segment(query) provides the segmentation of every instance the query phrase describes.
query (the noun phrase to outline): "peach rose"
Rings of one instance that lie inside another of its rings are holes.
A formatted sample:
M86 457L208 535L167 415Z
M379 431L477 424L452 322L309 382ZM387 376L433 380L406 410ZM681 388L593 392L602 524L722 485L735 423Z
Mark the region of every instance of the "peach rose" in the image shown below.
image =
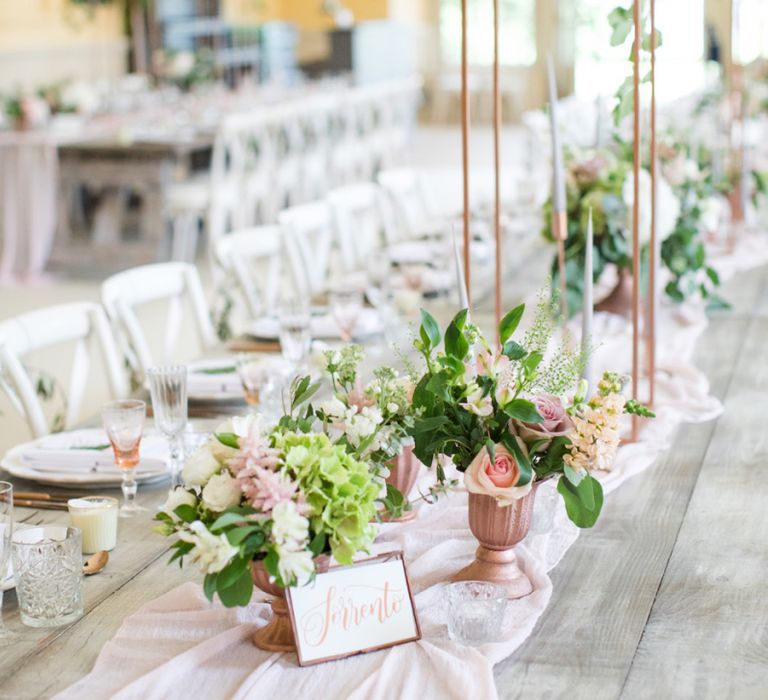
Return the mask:
M532 487L532 481L522 486L517 486L520 476L519 466L513 455L503 445L499 444L495 446L493 463L487 450L484 446L470 464L464 474L464 484L469 492L494 497L500 506L508 506L529 493ZM525 445L520 439L515 437L521 449L525 452Z
M547 449L552 438L567 435L573 428L572 422L558 397L549 395L542 395L532 400L538 412L543 419L541 423L522 422L515 420L512 427L528 445L540 440L548 440L540 446L536 451Z

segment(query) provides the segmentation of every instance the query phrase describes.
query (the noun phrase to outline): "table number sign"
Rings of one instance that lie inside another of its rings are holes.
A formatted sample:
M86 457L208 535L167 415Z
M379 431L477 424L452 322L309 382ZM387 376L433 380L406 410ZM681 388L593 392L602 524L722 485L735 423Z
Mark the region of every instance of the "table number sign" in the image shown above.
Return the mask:
M287 596L296 643L299 665L305 666L367 652L420 639L421 634L402 552L391 552L346 566L334 567L327 572L318 574L311 585L287 589Z

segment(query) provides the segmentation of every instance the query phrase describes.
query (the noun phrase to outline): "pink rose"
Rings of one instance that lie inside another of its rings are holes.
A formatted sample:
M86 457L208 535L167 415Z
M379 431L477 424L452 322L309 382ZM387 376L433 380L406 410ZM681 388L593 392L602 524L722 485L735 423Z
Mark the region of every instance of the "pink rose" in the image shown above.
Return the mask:
M500 506L508 506L529 493L532 487L532 481L522 486L517 486L520 476L519 466L513 455L503 445L499 444L495 446L494 461L491 461L489 453L485 447L479 452L464 473L464 484L469 492L494 497ZM525 446L523 442L515 437L521 449L525 452Z
M571 430L573 426L570 418L558 397L549 395L542 395L532 400L538 412L544 420L540 423L513 421L520 436L529 444L541 440L550 440L555 437L567 435ZM537 451L548 448L549 442L536 449Z

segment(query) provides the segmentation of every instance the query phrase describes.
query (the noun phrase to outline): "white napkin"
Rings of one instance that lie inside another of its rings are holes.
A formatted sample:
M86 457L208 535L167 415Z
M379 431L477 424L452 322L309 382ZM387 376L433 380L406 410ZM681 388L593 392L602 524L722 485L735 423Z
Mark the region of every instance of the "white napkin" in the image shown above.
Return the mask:
M266 316L251 322L247 328L247 334L257 338L272 339L278 339L280 330L278 317ZM311 317L310 325L313 338L340 338L338 324L331 313ZM369 335L382 331L383 325L380 317L376 309L364 308L360 312L352 335Z
M217 360L188 364L187 387L189 396L216 396L234 394L240 395L241 389L241 384L233 358L224 358ZM220 372L208 372L204 370L215 370L218 369L226 369L232 371Z
M55 434L44 437L30 444L19 453L20 460L26 466L42 472L55 472L59 473L76 472L113 473L120 470L115 464L111 446L105 449L97 450L87 448L110 444L105 431L98 429L90 429ZM162 472L166 469L167 451L167 443L163 436L150 434L143 437L140 447L140 461L136 469L137 473L153 473Z

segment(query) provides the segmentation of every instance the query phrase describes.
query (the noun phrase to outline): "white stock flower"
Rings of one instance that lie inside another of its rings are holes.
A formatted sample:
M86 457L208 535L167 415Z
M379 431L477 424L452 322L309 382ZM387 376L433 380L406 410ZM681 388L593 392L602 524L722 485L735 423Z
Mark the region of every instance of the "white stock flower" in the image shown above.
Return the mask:
M213 475L204 487L201 495L204 505L214 512L220 512L234 506L239 505L243 494L237 480L232 477L227 471Z
M186 485L195 486L204 486L213 475L219 471L221 465L214 455L210 451L207 446L204 446L186 460L182 472L182 479Z
M284 545L294 548L305 546L309 535L309 521L298 512L295 502L291 501L282 501L274 506L272 513L272 540L279 545Z
M201 521L195 521L189 525L189 529L179 532L180 539L193 544L195 548L190 551L189 555L192 560L198 563L202 572L207 574L220 572L239 551L237 547L231 545L224 534L217 536L209 532Z
M285 548L278 547L278 570L280 577L284 583L294 582L297 586L305 585L311 578L314 571L314 564L312 553L305 549L296 551Z
M182 486L177 486L173 489L169 490L167 498L165 503L160 510L170 516L175 521L179 521L178 517L174 514L174 510L181 505L189 505L193 507L197 506L197 499L194 494L187 490Z
M675 228L680 212L680 202L667 182L663 177L658 177L657 222L659 240L663 241L667 239ZM643 168L640 172L639 185L640 207L639 216L639 224L640 242L644 245L650 241L651 221L651 182L649 172ZM630 171L624 182L622 194L623 200L627 207L627 231L631 232L632 212L634 197L634 175Z
M344 431L350 443L356 447L364 440L374 434L383 420L381 413L377 407L364 407L359 414L355 413L355 409L350 409L346 418Z

